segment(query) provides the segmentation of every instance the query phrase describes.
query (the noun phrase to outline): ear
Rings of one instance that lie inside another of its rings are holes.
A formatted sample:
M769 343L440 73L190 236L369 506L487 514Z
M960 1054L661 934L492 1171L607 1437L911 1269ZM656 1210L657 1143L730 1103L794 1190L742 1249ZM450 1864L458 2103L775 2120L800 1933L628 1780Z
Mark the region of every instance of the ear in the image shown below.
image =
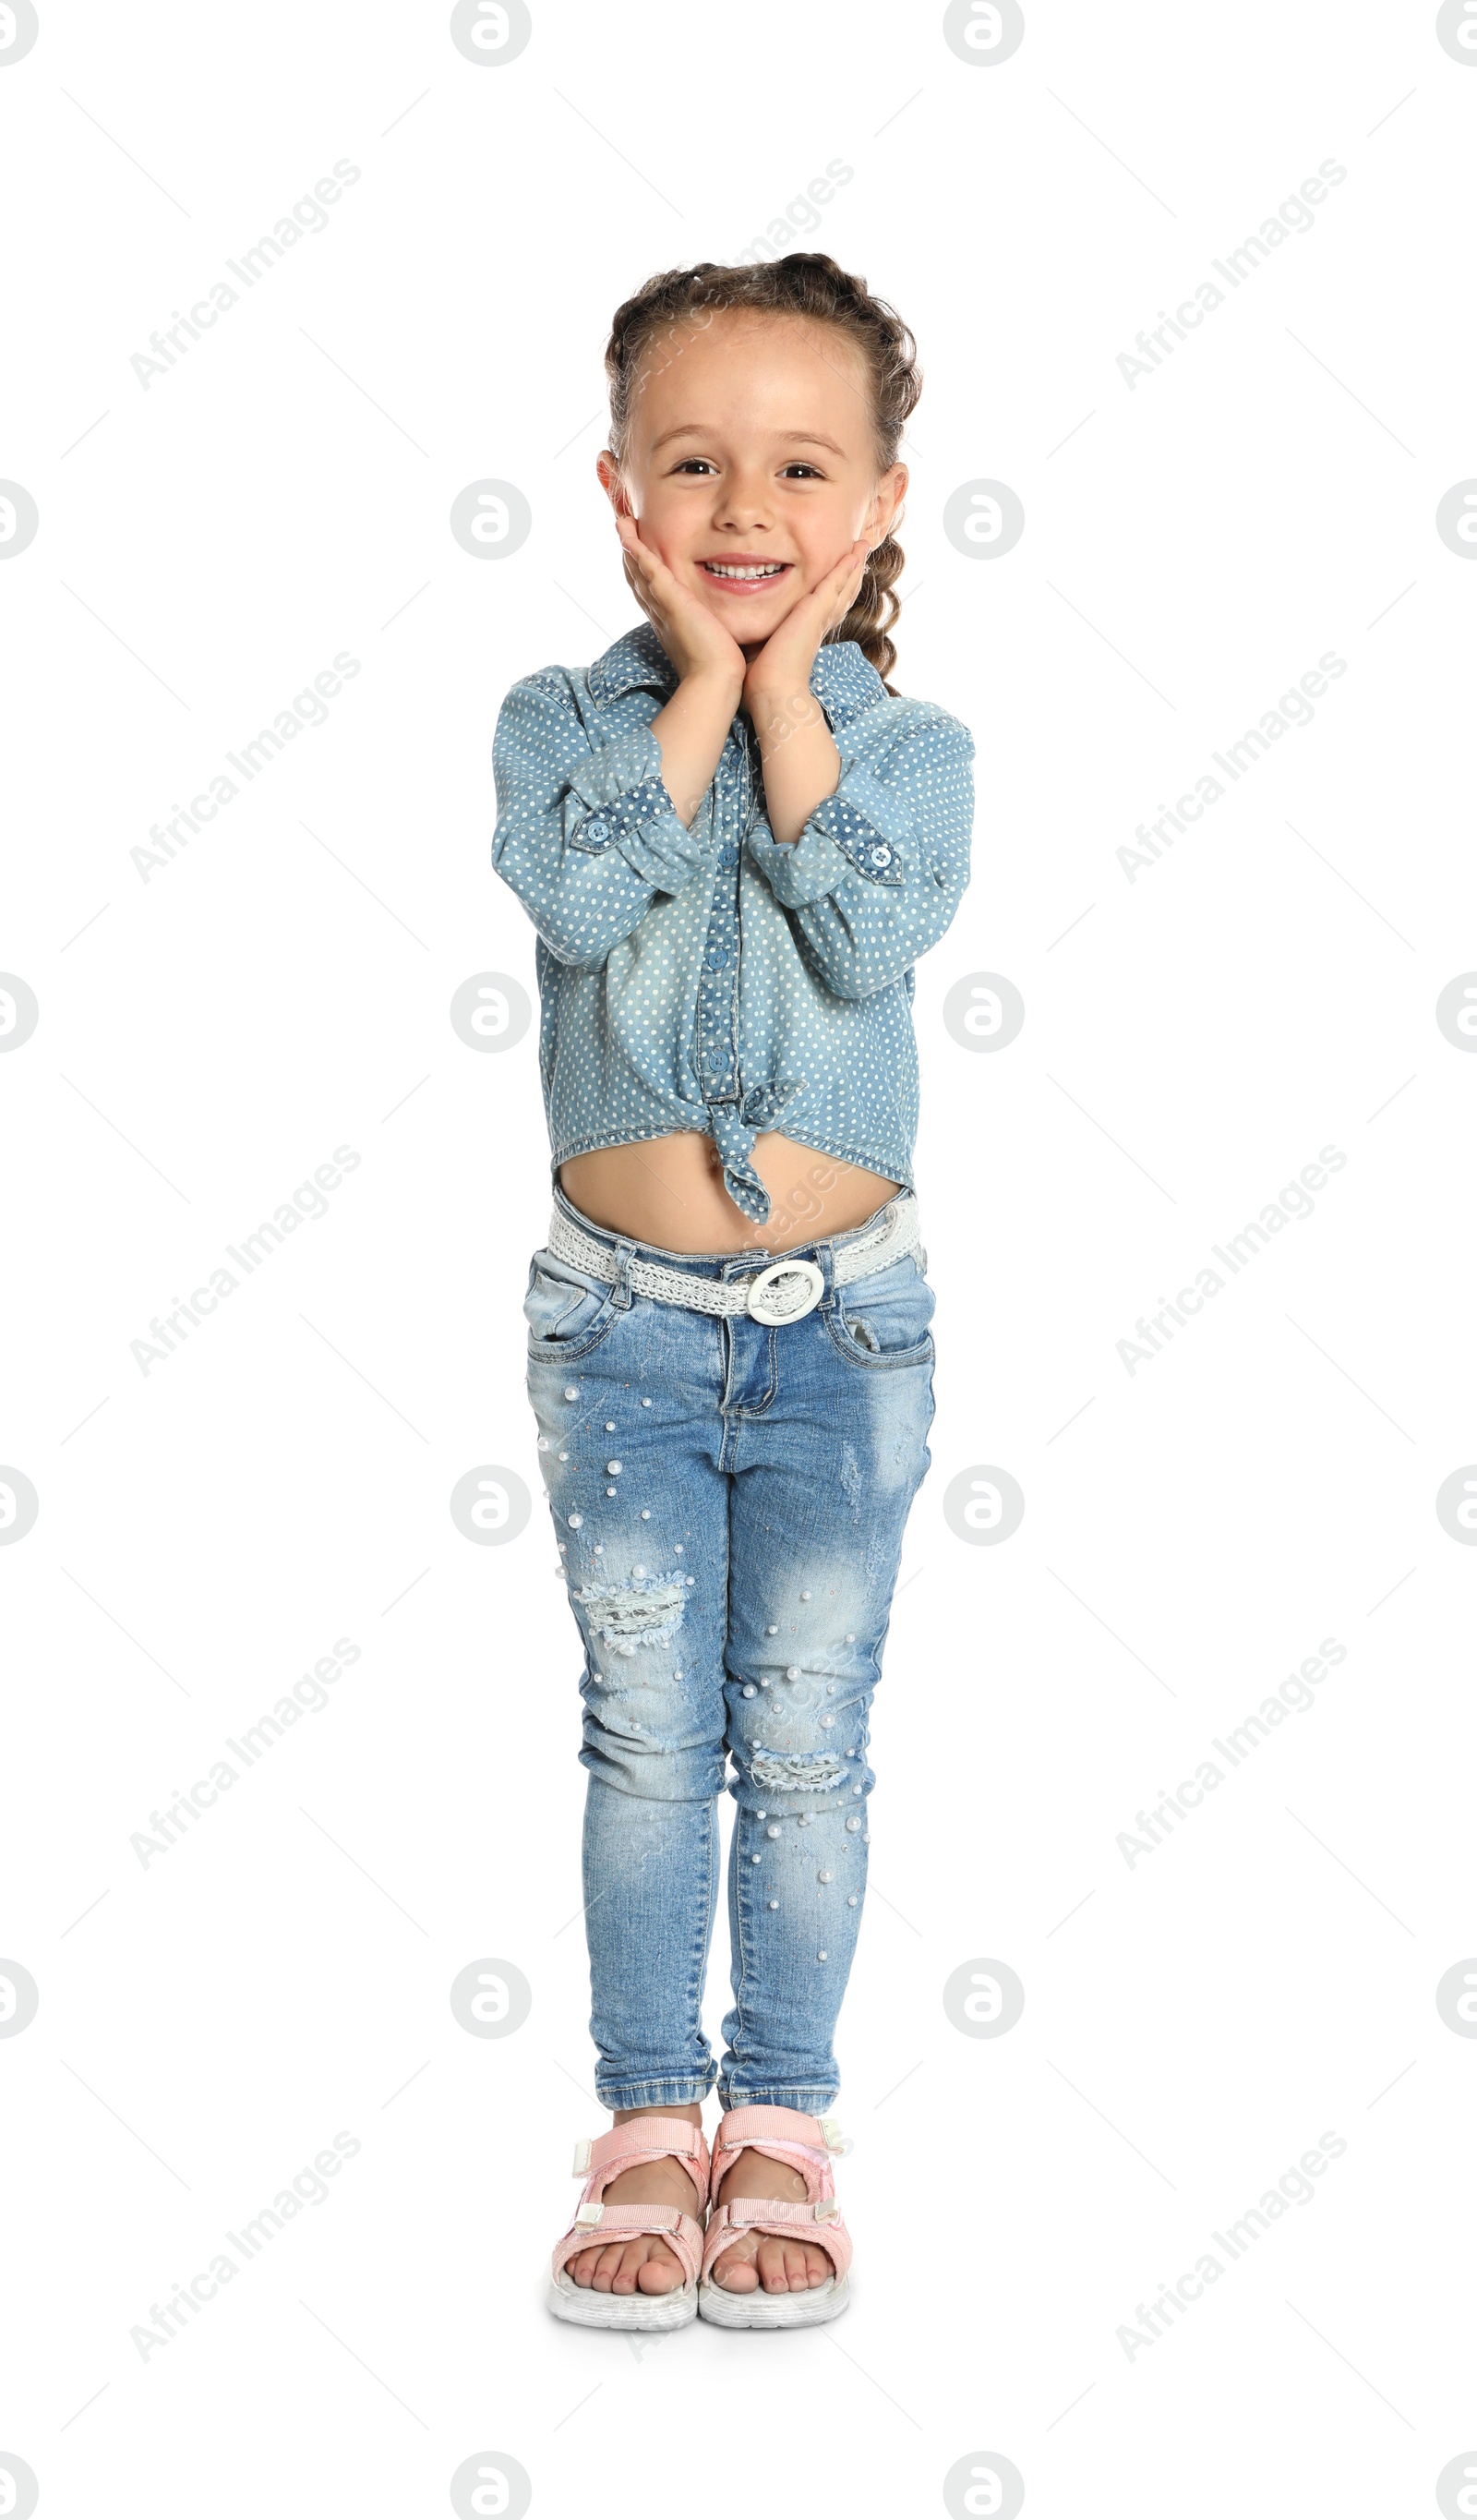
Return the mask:
M596 468L598 476L617 516L634 516L634 510L617 460L611 450L605 449L598 456Z
M878 543L887 538L902 520L905 497L910 477L908 468L897 462L879 475L868 517L866 530Z

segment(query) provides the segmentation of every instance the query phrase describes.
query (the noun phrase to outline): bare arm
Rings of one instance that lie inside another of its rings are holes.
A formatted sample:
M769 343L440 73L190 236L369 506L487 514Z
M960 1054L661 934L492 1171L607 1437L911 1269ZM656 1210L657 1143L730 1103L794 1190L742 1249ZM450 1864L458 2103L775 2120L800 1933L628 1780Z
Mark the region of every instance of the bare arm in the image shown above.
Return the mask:
M616 527L626 555L625 572L629 586L649 616L679 678L677 690L650 723L661 752L663 781L680 822L688 828L710 785L743 691L745 664L742 651L705 608L684 590L653 550L641 541L633 518L617 512Z
M835 790L840 772L840 758L822 708L809 686L816 655L827 633L845 617L859 587L868 553L868 538L862 535L829 573L783 619L747 669L742 693L760 742L768 826L775 839L784 845L796 842L815 808Z
M801 697L782 704L759 700L751 706L762 761L767 822L775 839L789 845L797 840L815 807L834 791L840 772L840 758L822 707L807 688Z
M681 680L676 691L650 723L661 752L663 781L681 824L689 828L711 783L738 706L739 689L721 674L694 673Z

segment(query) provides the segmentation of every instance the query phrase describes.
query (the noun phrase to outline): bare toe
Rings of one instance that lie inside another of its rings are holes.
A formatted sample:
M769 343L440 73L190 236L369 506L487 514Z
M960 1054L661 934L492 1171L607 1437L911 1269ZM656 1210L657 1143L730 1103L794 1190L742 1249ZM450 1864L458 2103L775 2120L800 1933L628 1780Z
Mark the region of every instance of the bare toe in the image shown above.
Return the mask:
M685 2279L682 2267L664 2243L653 2243L650 2252L640 2266L637 2274L637 2287L647 2294L663 2294L679 2286Z
M622 2249L612 2287L617 2294L628 2295L637 2290L639 2270L642 2262L641 2243L626 2243Z
M737 2293L749 2293L757 2287L760 2278L753 2262L754 2242L749 2240L740 2242L721 2255L713 2270L714 2277L727 2290Z

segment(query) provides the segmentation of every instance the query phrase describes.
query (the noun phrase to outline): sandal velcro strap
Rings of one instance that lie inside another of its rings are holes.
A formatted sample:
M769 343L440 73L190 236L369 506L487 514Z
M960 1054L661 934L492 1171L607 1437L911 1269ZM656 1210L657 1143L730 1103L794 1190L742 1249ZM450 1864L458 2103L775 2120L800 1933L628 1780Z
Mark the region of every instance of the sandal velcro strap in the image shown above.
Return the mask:
M610 2173L614 2164L628 2165L640 2160L651 2160L671 2154L689 2161L707 2152L701 2129L684 2121L654 2115L630 2120L588 2141L588 2157L581 2166L586 2176L592 2171Z
M574 2221L580 2228L598 2229L604 2238L617 2230L624 2236L636 2231L668 2232L679 2230L684 2223L693 2223L694 2219L676 2207L600 2202L579 2207Z
M814 2224L838 2223L841 2215L840 2201L833 2197L815 2200L794 2201L758 2198L737 2198L726 2208L732 2228L758 2226L777 2221L801 2227Z
M748 2145L762 2146L768 2141L781 2141L821 2149L828 2148L826 2125L835 2129L837 2122L820 2120L802 2112L770 2104L751 2104L732 2109L721 2119L715 2139L715 2149L737 2150Z
M813 2202L831 2193L831 2155L847 2148L834 2118L819 2120L805 2113L768 2104L756 2104L730 2110L720 2122L712 2151L710 2192L716 2202L722 2182L743 2149L751 2148L795 2170L805 2181L808 2197Z
M625 2170L671 2156L681 2159L691 2175L700 2204L707 2199L709 2169L707 2147L701 2129L685 2121L652 2116L630 2120L597 2138L582 2139L575 2149L573 2174L587 2179L585 2202L599 2197L609 2183Z

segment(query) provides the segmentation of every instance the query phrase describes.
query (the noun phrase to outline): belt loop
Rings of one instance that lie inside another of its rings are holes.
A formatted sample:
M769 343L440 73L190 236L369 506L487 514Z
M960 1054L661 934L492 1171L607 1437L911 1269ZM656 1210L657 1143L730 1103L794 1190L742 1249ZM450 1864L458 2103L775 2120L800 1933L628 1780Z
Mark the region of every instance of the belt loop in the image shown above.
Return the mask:
M822 1271L824 1282L823 1293L819 1301L819 1309L826 1311L831 1309L834 1299L834 1271L833 1246L830 1239L816 1239L809 1247L814 1253L817 1264Z
M640 1248L640 1243L631 1238L614 1237L613 1249L617 1272L614 1289L614 1300L622 1311L630 1308L634 1298L630 1276L631 1263Z

